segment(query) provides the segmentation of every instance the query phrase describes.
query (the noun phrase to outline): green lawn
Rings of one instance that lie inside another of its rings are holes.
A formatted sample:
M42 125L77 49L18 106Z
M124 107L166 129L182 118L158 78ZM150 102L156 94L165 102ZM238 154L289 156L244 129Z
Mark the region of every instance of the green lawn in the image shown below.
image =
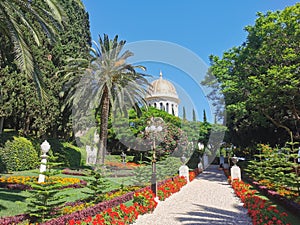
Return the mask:
M2 217L7 216L11 216L20 214L25 213L27 209L27 205L26 200L30 194L29 191L25 191L11 190L0 188L0 210L1 208L0 215ZM63 190L58 194L61 195L69 195L65 199L66 202L73 202L80 199L88 196L89 195L83 193L83 191L89 192L89 188L81 188L79 189L67 189Z
M7 190L9 189L0 188L0 217L17 215L26 212L27 209L26 204L27 206L26 200L29 195L29 191ZM73 202L84 198L88 196L88 194L83 193L91 191L86 187L85 188L81 188L65 189L61 190L60 195L68 195L64 199L65 202ZM110 182L110 187L105 191L108 191L120 188L122 184L126 186L129 185L133 185L130 177L110 177L106 179ZM0 176L38 176L38 170L31 170L29 171L24 171L16 172L9 174L0 174ZM57 176L78 178L82 180L88 179L90 177L84 176L78 176L62 174L58 174Z

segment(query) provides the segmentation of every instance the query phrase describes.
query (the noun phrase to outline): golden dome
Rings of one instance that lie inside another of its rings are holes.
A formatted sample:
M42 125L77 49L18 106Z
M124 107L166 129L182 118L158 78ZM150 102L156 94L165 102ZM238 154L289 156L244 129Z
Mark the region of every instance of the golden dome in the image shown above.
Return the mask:
M152 82L150 88L148 89L148 93L146 97L146 99L153 98L171 98L175 100L177 102L179 102L179 99L175 88L173 84L170 82L162 78L162 72L160 72L160 78Z

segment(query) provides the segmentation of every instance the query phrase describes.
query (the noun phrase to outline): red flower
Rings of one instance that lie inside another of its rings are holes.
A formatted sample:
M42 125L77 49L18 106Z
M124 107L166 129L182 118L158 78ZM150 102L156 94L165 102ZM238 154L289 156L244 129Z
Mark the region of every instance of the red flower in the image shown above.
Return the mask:
M68 223L70 224L68 225L75 225L75 221L76 220L72 219L71 220L70 219Z

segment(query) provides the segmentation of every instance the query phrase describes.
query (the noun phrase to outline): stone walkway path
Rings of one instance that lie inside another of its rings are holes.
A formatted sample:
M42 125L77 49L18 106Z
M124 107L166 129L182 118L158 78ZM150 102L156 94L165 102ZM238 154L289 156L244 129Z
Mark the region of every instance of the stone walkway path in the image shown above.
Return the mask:
M236 197L231 187L228 183L223 171L218 170L217 166L212 165L191 182L182 188L180 192L174 194L164 201L159 202L153 213L139 216L137 220L133 225L178 225L176 224L197 225L205 224L210 225L228 225L232 224L245 225L253 224L247 214L247 210L243 208L239 198Z

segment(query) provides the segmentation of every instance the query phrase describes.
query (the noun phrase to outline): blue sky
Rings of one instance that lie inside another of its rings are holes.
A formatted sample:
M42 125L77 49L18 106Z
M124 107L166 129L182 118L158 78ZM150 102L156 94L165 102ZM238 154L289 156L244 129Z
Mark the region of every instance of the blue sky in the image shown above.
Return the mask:
M297 1L293 0L194 0L185 1L172 0L153 0L149 1L133 0L124 1L118 0L105 1L99 0L82 0L89 14L92 38L97 41L99 35L108 34L112 39L115 35L119 35L119 39L126 40L128 44L141 41L154 40L158 42L166 42L179 45L176 47L189 51L199 58L203 62L203 66L209 67L209 55L213 54L221 57L224 52L235 46L239 46L246 41L247 34L243 28L248 25L254 25L257 12L263 12L281 10L288 6L294 5ZM155 77L159 77L159 71L162 70L164 77L174 83L180 95L183 99L181 103L180 113L182 113L182 107L185 105L188 117L192 115L191 111L194 107L197 113L197 119L202 120L202 112L205 110L211 122L213 119L213 109L209 108L209 103L204 96L206 92L192 75L179 66L160 61L155 62L151 60L137 63L147 66L147 72ZM176 54L170 51L170 56ZM201 76L204 77L202 69L201 70Z

